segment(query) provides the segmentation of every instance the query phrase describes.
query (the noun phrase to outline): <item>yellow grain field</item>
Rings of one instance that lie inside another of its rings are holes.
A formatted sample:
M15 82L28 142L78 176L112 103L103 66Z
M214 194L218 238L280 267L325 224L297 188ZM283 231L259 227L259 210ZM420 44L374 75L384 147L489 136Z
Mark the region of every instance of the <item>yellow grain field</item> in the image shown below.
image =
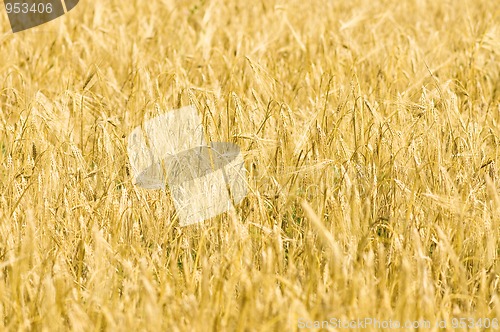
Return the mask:
M499 325L500 313L500 9L498 1L276 0L251 2L234 0L82 1L65 16L35 28L13 34L2 4L0 14L0 331L210 331L379 330L478 331ZM229 141L240 146L248 173L248 195L236 208L200 224L181 228L168 190L145 190L133 184L127 152L127 137L134 128L155 115L193 104L202 118L207 141Z

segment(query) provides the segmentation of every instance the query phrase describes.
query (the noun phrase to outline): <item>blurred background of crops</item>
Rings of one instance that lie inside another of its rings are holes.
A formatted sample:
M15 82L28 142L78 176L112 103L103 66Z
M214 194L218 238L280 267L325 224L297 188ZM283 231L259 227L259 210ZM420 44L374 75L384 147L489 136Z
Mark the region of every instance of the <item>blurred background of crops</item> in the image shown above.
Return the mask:
M496 1L318 1L106 1L82 1L67 15L37 28L12 35L4 9L0 11L0 183L0 330L123 330L229 330L254 331L298 329L297 321L366 318L435 321L455 317L500 318L500 198L499 194L500 86L500 11ZM236 209L196 227L179 228L169 191L149 191L133 186L127 165L126 136L148 117L192 103L199 109L206 127L207 140L236 142L245 154L250 194Z

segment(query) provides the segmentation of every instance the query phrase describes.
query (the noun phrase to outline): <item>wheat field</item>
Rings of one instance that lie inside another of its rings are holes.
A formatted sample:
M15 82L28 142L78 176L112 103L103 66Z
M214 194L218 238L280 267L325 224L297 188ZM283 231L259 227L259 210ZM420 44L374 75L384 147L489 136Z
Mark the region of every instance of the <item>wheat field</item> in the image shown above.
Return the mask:
M307 328L311 330L389 330L380 321L418 322L400 330L453 330L465 318L468 331L481 331L500 319L500 125L500 11L497 1L442 0L267 1L241 2L236 0L83 1L71 13L41 26L13 34L3 7L0 14L0 331L292 331ZM189 105L196 106L202 119L207 140L237 143L243 153L248 174L248 196L232 210L197 225L180 228L169 190L145 190L133 184L127 154L127 137L134 128L155 115ZM340 325L368 317L380 323L364 326Z

